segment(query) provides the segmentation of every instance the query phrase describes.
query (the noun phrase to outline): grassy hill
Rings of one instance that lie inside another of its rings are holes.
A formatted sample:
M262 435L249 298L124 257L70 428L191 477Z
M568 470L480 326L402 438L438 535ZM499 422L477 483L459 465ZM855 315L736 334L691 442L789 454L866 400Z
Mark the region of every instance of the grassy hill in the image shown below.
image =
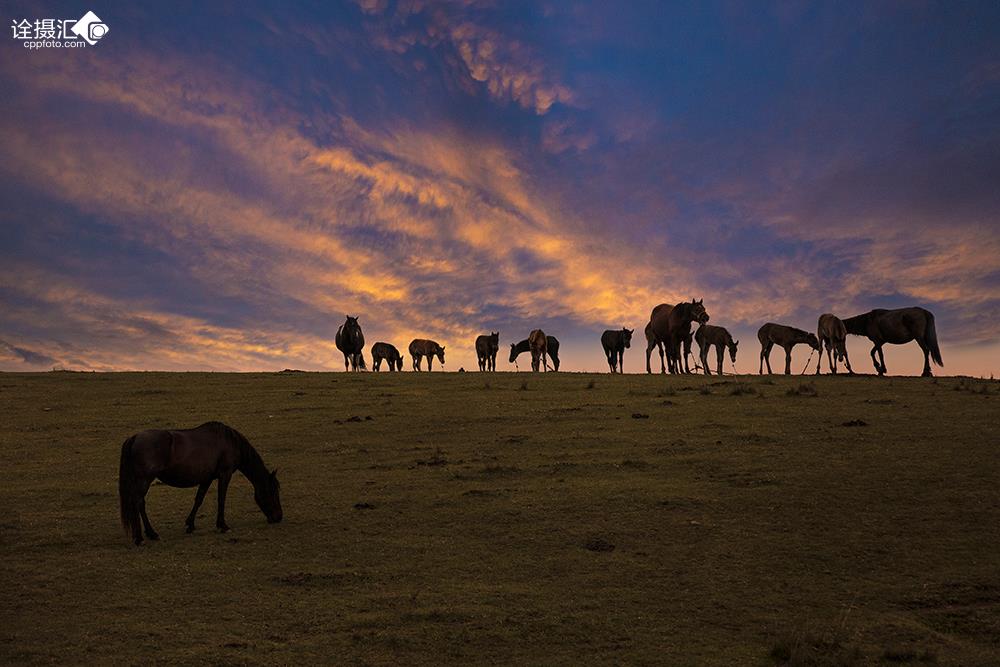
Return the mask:
M69 662L403 663L852 664L997 664L1000 660L1000 495L996 426L1000 421L1000 383L955 378L727 377L564 374L100 374L0 374L0 561L0 660L6 663ZM195 490L153 486L147 508L162 540L135 549L118 526L117 467L121 441L144 427L188 427L218 419L241 430L280 474L285 521L269 526L252 501L250 484L239 475L230 490L225 536L214 531L214 486L202 508L194 535L183 531Z

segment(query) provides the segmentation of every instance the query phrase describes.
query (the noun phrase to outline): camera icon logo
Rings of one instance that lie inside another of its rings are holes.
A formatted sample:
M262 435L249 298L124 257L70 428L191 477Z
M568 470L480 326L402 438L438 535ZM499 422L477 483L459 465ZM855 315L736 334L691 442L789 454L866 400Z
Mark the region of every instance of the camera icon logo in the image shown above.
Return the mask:
M93 11L88 11L71 29L73 33L88 42L89 45L94 45L107 34L109 28Z

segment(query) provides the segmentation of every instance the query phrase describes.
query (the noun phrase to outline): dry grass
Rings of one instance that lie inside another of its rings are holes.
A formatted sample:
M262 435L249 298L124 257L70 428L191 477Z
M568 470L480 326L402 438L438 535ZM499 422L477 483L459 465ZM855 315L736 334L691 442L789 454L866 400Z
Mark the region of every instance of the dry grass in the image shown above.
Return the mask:
M588 376L560 373L528 375L424 374L87 374L0 375L0 453L3 463L0 532L0 661L6 664L70 662L429 664L447 663L752 664L997 664L1000 660L1000 469L996 452L997 384L949 379L814 378L809 400L759 399L764 384L772 397L801 393L800 379L743 377L706 395L710 377ZM191 536L182 528L195 491L154 486L147 504L162 541L135 549L117 526L116 476L120 442L145 427L192 426L211 418L244 431L282 478L285 523L267 526L241 477L230 489L229 534L214 533L214 488Z

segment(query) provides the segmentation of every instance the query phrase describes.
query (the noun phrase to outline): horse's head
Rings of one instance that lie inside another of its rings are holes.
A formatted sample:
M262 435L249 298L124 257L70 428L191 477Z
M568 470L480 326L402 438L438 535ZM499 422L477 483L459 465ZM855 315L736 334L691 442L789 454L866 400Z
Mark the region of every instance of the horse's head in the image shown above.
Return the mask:
M499 338L499 331L495 332L491 332L489 339L493 346L498 346Z
M511 343L510 348L511 348L509 358L509 363L514 363L518 355L517 349L517 345L515 343Z
M446 346L439 346L437 350L436 349L436 354L442 366L445 362L445 355L444 351Z
M624 344L624 348L630 348L631 339L634 330L627 329L626 327L621 330L622 337Z
M735 364L737 355L737 350L739 341L733 341L731 338L727 347L729 351L732 363Z
M820 347L818 339L815 334L809 333L807 337L807 342L811 348L818 351Z
M403 371L403 366L404 358L402 354L398 354L395 360L396 368L397 371Z
M692 299L690 313L691 311L692 320L697 322L703 324L709 321L710 317L703 304L703 300L697 300Z
M255 485L254 494L254 499L258 506L267 518L268 523L278 523L284 518L280 501L280 485L277 478L276 470L272 470L261 483Z

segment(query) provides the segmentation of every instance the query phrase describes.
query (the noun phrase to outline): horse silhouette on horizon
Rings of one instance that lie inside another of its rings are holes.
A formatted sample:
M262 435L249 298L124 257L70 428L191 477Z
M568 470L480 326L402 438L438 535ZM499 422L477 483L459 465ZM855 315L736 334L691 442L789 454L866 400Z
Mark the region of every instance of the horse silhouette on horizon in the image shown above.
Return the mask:
M357 317L352 317L348 315L344 324L339 327L335 339L336 347L344 354L345 362L345 370L357 371L366 369L363 355L364 337Z
M847 333L867 337L873 344L871 355L875 369L880 377L887 372L882 348L886 343L895 344L904 344L915 340L922 350L924 357L923 377L932 377L930 359L943 368L943 363L937 339L934 315L929 311L920 307L909 307L892 310L877 309L843 320Z

